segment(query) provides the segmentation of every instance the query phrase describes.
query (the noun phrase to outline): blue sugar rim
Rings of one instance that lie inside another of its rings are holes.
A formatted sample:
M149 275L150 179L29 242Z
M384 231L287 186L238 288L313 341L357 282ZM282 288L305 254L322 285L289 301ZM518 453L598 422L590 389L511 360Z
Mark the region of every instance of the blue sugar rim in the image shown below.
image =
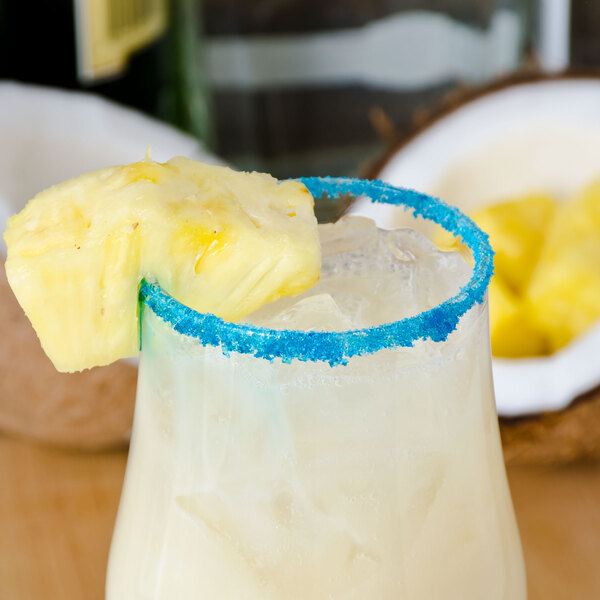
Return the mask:
M283 330L274 330L247 324L237 324L226 321L212 314L199 313L185 306L163 291L158 284L142 281L140 288L140 300L178 333L195 338L204 345L220 346L225 354L239 352L270 360L278 358L287 363L295 359L303 361L324 361L333 366L347 364L349 358L395 347L412 347L417 340L431 339L435 342L443 342L455 330L459 320L472 306L483 301L493 270L493 254L487 235L477 227L473 221L457 209L439 200L409 189L396 188L381 181L326 177L298 178L316 199L325 194L331 197L349 194L355 197L366 196L374 202L404 206L412 210L415 216L421 216L440 225L449 232L461 238L473 253L475 265L471 279L456 295L433 308L417 315L394 322L368 328L339 332Z

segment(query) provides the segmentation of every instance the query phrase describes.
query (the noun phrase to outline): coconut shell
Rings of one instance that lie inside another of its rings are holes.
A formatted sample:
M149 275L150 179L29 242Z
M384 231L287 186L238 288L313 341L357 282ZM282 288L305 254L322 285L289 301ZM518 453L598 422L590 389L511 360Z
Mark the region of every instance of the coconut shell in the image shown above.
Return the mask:
M592 390L575 399L563 410L499 419L505 459L507 463L525 465L558 464L584 460L600 460L600 388ZM600 78L600 70L596 67L573 69L568 72L554 75L544 75L534 70L526 70L482 87L466 87L453 90L438 105L417 111L414 115L411 127L404 131L396 131L383 114L374 123L386 145L386 151L363 165L361 176L376 179L393 156L427 129L459 108L463 108L473 101L515 85L559 79Z
M500 418L500 427L505 459L508 464L522 465L535 464L562 464L577 461L600 460L600 389L596 389L574 400L566 409L515 418Z
M546 81L571 79L592 78L600 79L600 67L578 67L565 72L554 74L543 74L538 71L535 65L506 77L502 77L485 86L473 86L465 85L459 86L446 93L436 105L421 107L414 112L409 126L401 130L396 129L394 123L379 109L373 112L371 116L371 122L384 144L384 151L380 154L370 158L363 163L359 176L370 179L377 179L384 168L394 155L410 142L434 124L448 116L456 110L476 100L516 85Z

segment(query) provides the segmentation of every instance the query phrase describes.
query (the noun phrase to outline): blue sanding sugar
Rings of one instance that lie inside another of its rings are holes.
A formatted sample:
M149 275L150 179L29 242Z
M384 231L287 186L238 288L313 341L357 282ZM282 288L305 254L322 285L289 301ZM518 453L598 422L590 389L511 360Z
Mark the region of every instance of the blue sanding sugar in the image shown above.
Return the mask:
M403 206L419 216L439 224L447 231L462 239L472 252L475 264L471 279L456 295L433 308L417 315L394 322L363 329L339 332L273 330L246 324L237 324L225 321L215 315L199 313L183 305L163 291L158 284L142 281L140 289L140 300L178 333L195 338L204 345L220 346L225 353L240 352L271 360L279 358L288 363L295 359L303 361L324 361L333 366L347 363L349 358L395 347L412 347L416 341L429 339L441 343L455 330L460 318L474 305L482 302L493 272L493 253L486 234L479 229L472 220L458 210L435 198L407 189L397 188L383 182L344 178L309 177L300 179L316 199L325 194L333 198L348 194L355 197L366 196L373 202Z

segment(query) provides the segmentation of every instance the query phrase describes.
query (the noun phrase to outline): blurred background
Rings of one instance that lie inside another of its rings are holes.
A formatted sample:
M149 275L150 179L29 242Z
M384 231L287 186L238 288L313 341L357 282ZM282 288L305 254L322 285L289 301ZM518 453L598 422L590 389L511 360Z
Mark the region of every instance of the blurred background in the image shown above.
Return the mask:
M585 251L581 231L553 244L550 232L556 205L566 204L600 174L600 3L588 0L204 0L39 0L27 3L0 1L0 125L4 141L0 159L0 223L44 187L94 168L136 160L150 147L156 160L165 160L178 153L247 170L264 170L280 178L308 175L369 176L438 195L477 218L481 216L497 253L497 276L491 290L492 332L498 411L506 419L565 409L576 398L600 385L600 369L577 344L544 367L510 359L548 357L591 329L600 313L600 269L588 247L600 233L594 229L591 208L575 203L574 213L590 217ZM534 270L544 279L562 280L553 295L563 299L581 284L555 272L541 267L555 259L542 255L541 246L578 245L591 274L577 307L565 299L566 315L529 295ZM368 204L348 209L375 218L383 228L401 225L397 213L377 212ZM340 201L321 199L315 208L321 221L335 218L349 207ZM593 433L594 443L560 450L561 456L600 455L600 437ZM534 325L524 306L542 303L546 322ZM567 332L555 332L552 324L578 320ZM545 453L536 439L525 453ZM587 365L579 377L573 377L574 363ZM23 428L35 429L23 409Z
M600 59L598 32L600 9L596 2L581 0L326 0L59 0L53 2L38 1L26 3L5 1L0 4L0 78L93 92L166 121L202 140L208 148L239 168L268 170L279 177L320 174L353 175L442 101L467 88L473 89L519 72L557 73L568 67L595 67Z
M600 550L600 190L600 173L600 3L595 0L57 0L0 1L0 225L38 191L84 171L140 159L150 145L153 158L164 161L176 154L286 177L325 175L371 177L434 194L466 211L489 232L497 257L490 301L495 387L505 455L528 566L531 599L600 598L600 575L593 560ZM124 362L71 376L55 373L0 272L0 432L0 504L0 598L101 598L106 555L124 469L135 392L136 364ZM347 211L374 217L383 228L402 224L397 214L323 199L316 206L320 220L330 220ZM103 453L62 453L55 448L94 451ZM26 549L20 558L10 550L16 544Z

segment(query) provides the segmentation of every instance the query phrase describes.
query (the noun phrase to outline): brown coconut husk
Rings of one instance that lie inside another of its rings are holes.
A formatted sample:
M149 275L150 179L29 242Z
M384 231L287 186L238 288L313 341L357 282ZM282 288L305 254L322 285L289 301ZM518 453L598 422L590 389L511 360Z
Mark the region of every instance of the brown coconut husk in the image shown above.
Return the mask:
M600 67L585 67L573 68L563 72L554 74L543 74L538 71L537 66L533 65L509 76L499 78L484 86L459 85L444 95L436 105L418 108L413 115L410 125L403 130L397 130L392 122L380 107L373 107L370 116L370 120L372 125L385 145L385 150L379 155L371 158L364 163L360 171L360 177L371 179L376 179L386 165L396 153L427 129L453 112L476 100L516 85L546 81L559 80L600 78Z
M564 410L499 419L505 459L507 463L524 465L557 464L579 461L600 460L600 387L577 398ZM600 78L600 68L580 68L553 75L541 74L533 67L481 87L460 87L446 95L437 106L424 108L416 112L410 128L401 132L395 131L392 124L381 111L374 109L371 120L386 145L386 151L363 165L361 176L375 180L393 155L431 126L457 110L476 100L515 85L561 79Z
M600 461L600 388L597 388L574 400L568 407L562 410L518 417L500 419L500 429L506 463L523 465L532 464L560 464L578 461Z

